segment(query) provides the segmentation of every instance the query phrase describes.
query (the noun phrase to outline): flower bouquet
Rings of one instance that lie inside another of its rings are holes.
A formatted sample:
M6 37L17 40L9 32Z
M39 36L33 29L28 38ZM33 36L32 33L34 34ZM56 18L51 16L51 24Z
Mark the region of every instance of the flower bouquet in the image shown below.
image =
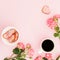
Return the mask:
M21 42L19 42L15 48L14 48L12 52L14 53L9 57L4 58L4 60L27 60L27 58L30 59L32 59L34 52L34 51L29 43L26 44L26 46Z
M49 27L55 31L53 35L55 36L53 37L58 37L60 40L60 14L56 14L58 15L54 15L53 17L48 19L47 22L48 27Z

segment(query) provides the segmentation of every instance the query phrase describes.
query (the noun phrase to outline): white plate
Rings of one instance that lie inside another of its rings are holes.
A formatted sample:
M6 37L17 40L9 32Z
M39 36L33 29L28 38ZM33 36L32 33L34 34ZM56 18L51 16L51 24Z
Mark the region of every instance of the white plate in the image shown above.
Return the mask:
M19 41L19 36L18 39L16 42L10 43L5 39L3 38L3 34L8 31L8 30L13 28L14 29L19 33L20 32L16 29L18 28L7 26L9 27L7 27L4 29L3 30L1 36L3 42L8 45L14 45L18 43Z

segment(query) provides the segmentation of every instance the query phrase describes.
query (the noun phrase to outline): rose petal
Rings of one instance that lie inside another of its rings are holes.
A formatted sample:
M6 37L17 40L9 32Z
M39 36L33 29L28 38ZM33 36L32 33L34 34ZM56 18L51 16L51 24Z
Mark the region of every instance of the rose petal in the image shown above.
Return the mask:
M51 59L52 59L52 54L50 53L46 53L45 56L46 58Z
M47 21L48 28L49 27L52 29L54 29L55 26L57 26L57 22L54 21L53 18L49 18Z
M31 49L29 49L28 54L29 57L32 57L34 55L34 51L31 47Z
M42 60L42 57L41 56L37 56L34 60Z
M25 48L24 44L21 42L20 41L17 45L17 47L24 50Z
M41 11L42 11L42 13L46 14L50 14L50 8L46 5L44 6L43 7Z

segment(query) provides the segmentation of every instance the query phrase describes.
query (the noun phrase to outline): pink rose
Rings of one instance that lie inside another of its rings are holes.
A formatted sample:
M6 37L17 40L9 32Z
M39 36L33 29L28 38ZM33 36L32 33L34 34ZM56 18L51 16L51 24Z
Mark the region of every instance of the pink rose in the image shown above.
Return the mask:
M47 59L52 59L52 54L50 53L46 53L45 56Z
M24 50L25 48L24 44L21 42L20 41L17 45L17 47Z
M49 18L47 21L48 28L49 26L51 29L55 29L53 28L58 25L57 24L53 19L54 18Z
M27 49L31 48L31 44L27 43L26 46L26 48L29 48Z
M57 14L52 17L60 18L60 14Z
M28 55L29 57L33 57L34 53L34 50L32 48L28 50Z
M37 56L34 60L42 60L42 57L41 56Z

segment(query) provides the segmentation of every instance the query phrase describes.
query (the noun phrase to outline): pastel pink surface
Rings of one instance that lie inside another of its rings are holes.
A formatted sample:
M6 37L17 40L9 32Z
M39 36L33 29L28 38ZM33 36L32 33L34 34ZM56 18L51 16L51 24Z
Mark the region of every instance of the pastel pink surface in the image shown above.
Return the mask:
M55 49L51 52L53 54L53 58L60 54L60 49L59 51L60 45L59 47L60 43L60 40L58 38L54 38L53 35L54 31L53 31L47 26L46 22L48 18L54 15L59 14L60 14L60 10L59 3L60 5L60 0L54 0L56 1L52 0L0 0L0 35L2 32L2 30L8 26L12 26L17 28L19 30L19 34L20 34L19 40L25 43L31 43L31 44L35 51L36 51L35 56L39 54L38 52L41 47L40 48L41 44L41 41L46 38L50 38L54 41L55 45ZM13 48L16 46L14 45L15 46L10 46L3 43L1 37L0 38L0 59L3 60L4 57L9 56L10 56L11 53ZM50 6L51 10L51 14L50 15L46 15L41 12L41 7L42 9L43 5L47 5L46 4Z

